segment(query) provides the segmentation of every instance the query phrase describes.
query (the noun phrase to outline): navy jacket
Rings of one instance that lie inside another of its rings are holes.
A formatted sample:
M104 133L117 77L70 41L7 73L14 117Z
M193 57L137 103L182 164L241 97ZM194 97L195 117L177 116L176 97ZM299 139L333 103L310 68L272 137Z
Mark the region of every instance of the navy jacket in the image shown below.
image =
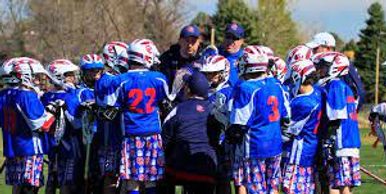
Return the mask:
M162 137L165 150L166 160L166 166L174 170L206 175L212 175L215 173L215 169L217 162L216 156L214 148L210 144L210 139L208 135L208 121L212 106L208 100L189 99L177 105L169 114L166 118L163 126Z
M180 68L191 64L199 58L197 53L197 56L186 59L181 56L179 50L180 50L180 46L178 44L174 44L165 52L161 55L160 59L161 63L159 67L157 69L163 73L169 81L169 89L172 86L176 72Z

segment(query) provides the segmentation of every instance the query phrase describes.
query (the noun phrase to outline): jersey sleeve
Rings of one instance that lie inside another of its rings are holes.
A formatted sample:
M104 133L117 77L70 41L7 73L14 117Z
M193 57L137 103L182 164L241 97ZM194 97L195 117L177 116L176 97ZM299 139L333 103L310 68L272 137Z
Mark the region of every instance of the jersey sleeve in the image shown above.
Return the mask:
M257 91L257 90L254 91L246 85L242 84L235 88L233 102L231 114L230 119L230 123L232 124L247 125L248 122L253 112L254 108L254 97Z
M346 97L347 99L345 88L343 84L337 81L333 80L329 86L327 94L326 105L326 110L329 120L347 119L348 118L347 103Z
M174 137L174 133L177 120L177 116L176 118L177 112L177 107L175 107L167 116L164 121L164 123L162 127L162 138L164 146L165 147L167 147L170 142L171 142L173 137Z
M131 74L126 73L125 74L121 74L117 76L113 76L111 79L108 87L106 87L106 92L105 101L104 103L108 106L114 106L116 107L120 105L116 102L118 102L118 98L121 85L124 82L128 82L130 76L129 75Z
M166 78L163 74L159 73L158 73L156 77L157 83L157 95L158 101L162 101L163 99L167 98L172 101L174 99L169 93L169 87L168 82Z
M80 129L82 124L81 121L80 103L77 97L74 95L69 94L65 99L66 107L65 115L68 121L69 121L73 128L78 129Z
M16 104L17 108L20 112L27 124L30 128L32 130L36 130L42 127L45 122L49 119L48 116L45 112L45 110L43 105L39 99L36 93L32 92L26 92L21 95L23 95L19 103Z
M281 88L281 93L283 101L282 105L281 106L281 118L291 118L291 111L289 97L289 93L288 88L280 84L279 83L280 90Z

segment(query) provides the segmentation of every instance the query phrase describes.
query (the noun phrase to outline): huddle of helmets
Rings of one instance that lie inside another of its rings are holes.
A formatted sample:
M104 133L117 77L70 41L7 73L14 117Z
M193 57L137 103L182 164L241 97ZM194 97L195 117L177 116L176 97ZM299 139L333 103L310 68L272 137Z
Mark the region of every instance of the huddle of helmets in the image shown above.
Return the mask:
M108 43L104 46L102 55L94 54L88 54L81 56L79 66L67 59L57 59L49 63L46 68L37 60L29 57L17 57L6 60L0 69L1 81L5 84L21 84L28 87L36 89L32 81L37 74L45 74L55 85L65 86L64 82L65 74L71 72L77 72L80 70L85 71L95 69L104 69L106 65L117 73L121 73L126 72L129 68L129 61L135 62L140 65L149 68L153 65L160 62L158 58L159 54L160 54L154 43L148 39L137 39L128 45L125 42L115 41Z

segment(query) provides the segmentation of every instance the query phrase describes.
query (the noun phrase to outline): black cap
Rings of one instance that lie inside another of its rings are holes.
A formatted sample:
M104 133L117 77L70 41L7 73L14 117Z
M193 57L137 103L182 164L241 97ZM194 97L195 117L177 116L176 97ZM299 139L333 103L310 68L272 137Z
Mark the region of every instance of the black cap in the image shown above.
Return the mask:
M207 98L208 96L209 88L209 84L207 79L205 75L198 71L194 71L192 75L187 77L185 79L188 86L192 94L196 95L200 97Z

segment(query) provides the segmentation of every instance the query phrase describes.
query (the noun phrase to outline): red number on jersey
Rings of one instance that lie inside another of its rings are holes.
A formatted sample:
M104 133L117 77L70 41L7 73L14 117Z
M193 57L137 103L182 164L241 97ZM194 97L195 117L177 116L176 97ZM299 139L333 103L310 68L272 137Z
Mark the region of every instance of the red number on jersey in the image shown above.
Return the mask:
M279 120L280 116L278 108L278 100L276 96L269 96L268 101L267 99L267 104L271 106L272 110L272 112L269 116L269 120L270 122L274 122Z
M153 88L148 88L144 91L143 91L140 89L131 89L129 92L128 97L130 98L134 98L133 102L130 105L129 110L134 112L143 114L144 113L150 113L154 111L154 107L151 105L154 103L156 96L156 90ZM143 97L144 93L145 95L145 96L149 97L149 100L146 102L145 109L144 111L143 109L138 107L138 105L144 100Z

